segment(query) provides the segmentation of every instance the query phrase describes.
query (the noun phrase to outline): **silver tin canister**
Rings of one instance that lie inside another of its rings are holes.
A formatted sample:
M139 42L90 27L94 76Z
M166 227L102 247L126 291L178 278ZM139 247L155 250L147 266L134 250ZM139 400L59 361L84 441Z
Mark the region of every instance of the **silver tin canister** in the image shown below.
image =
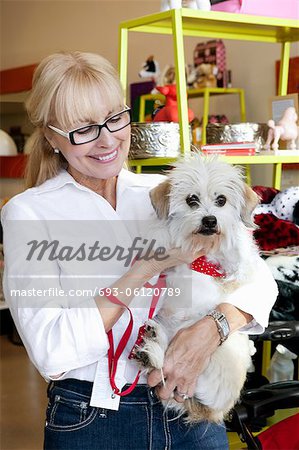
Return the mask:
M140 159L158 157L178 157L180 154L180 140L179 123L170 122L172 123L164 122L149 122L143 123L133 122L131 126L131 145L129 155L129 159Z
M238 142L256 142L256 150L260 151L263 147L267 138L268 130L269 128L267 124L263 123L245 123L225 124L208 124L206 130L206 136L207 144L225 143Z

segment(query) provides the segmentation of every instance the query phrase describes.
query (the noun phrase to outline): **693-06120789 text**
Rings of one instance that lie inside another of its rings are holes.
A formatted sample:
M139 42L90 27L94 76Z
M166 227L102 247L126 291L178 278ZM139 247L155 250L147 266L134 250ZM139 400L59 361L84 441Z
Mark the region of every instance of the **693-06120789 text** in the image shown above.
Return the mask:
M155 288L142 287L140 288L134 288L136 289L127 288L124 290L120 290L117 288L106 288L106 293L113 296L118 297L119 294L123 295L124 294L128 296L141 297L151 297L160 293L162 295L166 295L170 297L175 297L180 296L181 292L180 288L173 288L169 287ZM102 296L106 295L101 291L97 295Z

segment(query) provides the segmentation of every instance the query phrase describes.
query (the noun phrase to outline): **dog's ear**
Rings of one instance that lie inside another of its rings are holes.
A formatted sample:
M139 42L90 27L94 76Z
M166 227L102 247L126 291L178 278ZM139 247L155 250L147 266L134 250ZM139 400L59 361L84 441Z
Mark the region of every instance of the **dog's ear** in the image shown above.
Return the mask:
M156 213L158 218L161 219L167 219L169 212L169 197L171 185L169 181L170 180L166 180L150 191L150 196L151 202Z
M260 200L257 194L245 183L244 184L244 204L243 208L241 212L241 218L246 227L252 228L256 228L256 225L254 224L252 214L255 208L259 203Z

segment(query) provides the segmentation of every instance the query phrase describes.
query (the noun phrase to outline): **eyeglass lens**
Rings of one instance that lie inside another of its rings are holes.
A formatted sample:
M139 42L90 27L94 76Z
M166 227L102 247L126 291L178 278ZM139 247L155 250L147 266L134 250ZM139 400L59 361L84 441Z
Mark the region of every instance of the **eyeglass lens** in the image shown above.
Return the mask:
M130 111L125 111L113 116L106 121L103 125L92 125L81 128L72 132L73 140L75 144L81 144L89 142L98 138L101 132L101 128L105 126L110 132L115 132L120 130L130 124L131 120Z

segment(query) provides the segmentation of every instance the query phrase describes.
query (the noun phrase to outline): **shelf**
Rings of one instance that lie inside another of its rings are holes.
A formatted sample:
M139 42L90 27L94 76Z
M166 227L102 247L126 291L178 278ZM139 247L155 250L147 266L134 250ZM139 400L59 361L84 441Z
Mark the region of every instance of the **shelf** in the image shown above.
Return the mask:
M299 150L278 150L276 154L272 151L262 151L256 155L234 156L230 156L220 155L219 158L228 162L232 164L265 164L288 163L299 163ZM171 158L157 157L155 158L141 159L129 160L129 165L134 167L135 166L158 166L167 165L175 162L179 158Z
M120 79L125 92L127 87L128 52L128 32L156 33L173 36L173 43L175 59L175 65L181 144L182 153L190 154L190 142L188 118L187 92L185 73L184 36L205 37L219 39L243 40L257 42L281 43L281 59L278 95L285 95L287 91L290 50L290 43L299 40L299 22L294 19L285 19L210 11L201 11L186 8L174 9L122 22L119 29L119 69Z
M12 156L0 156L0 178L23 178L24 176L25 169L27 160L27 155L23 154L18 154L20 155Z
M282 165L284 163L292 163L299 164L299 150L280 150L276 152L270 151L262 151L256 155L236 156L219 156L219 159L227 162L231 164L251 165L266 164L274 164L273 177L273 187L280 190ZM141 173L142 167L149 166L164 166L174 164L177 158L166 158L156 157L158 158L153 158L134 160L129 160L129 165L132 167L136 167L136 172Z
M186 90L188 99L203 97L204 99L203 109L202 124L202 144L206 144L206 127L208 123L209 110L210 96L225 95L237 94L239 96L240 112L240 118L241 122L246 122L245 97L244 89L236 88L228 88L208 87L204 87L206 88L190 89ZM145 122L145 102L148 100L158 100L165 101L165 96L159 93L155 94L146 94L140 96L139 115L139 122Z
M14 95L16 93L21 93L30 90L32 86L32 79L34 71L38 64L30 64L32 65L25 66L9 69L7 69L0 71L0 77L1 81L0 86L0 94L4 95L6 94L10 94Z
M206 88L193 89L189 89L187 90L187 94L188 98L192 98L203 97L207 93L212 96L222 95L231 94L239 94L243 92L244 92L244 90L239 88L223 88L213 87L215 88L209 87L204 87Z
M182 31L184 36L209 37L221 39L227 39L246 40L264 42L291 42L299 40L299 29L297 20L255 16L255 15L236 14L212 11L203 11L184 8L180 10L182 19ZM131 31L140 32L164 34L173 34L172 13L173 9L165 12L154 14L131 20L121 23L121 28L125 28Z

